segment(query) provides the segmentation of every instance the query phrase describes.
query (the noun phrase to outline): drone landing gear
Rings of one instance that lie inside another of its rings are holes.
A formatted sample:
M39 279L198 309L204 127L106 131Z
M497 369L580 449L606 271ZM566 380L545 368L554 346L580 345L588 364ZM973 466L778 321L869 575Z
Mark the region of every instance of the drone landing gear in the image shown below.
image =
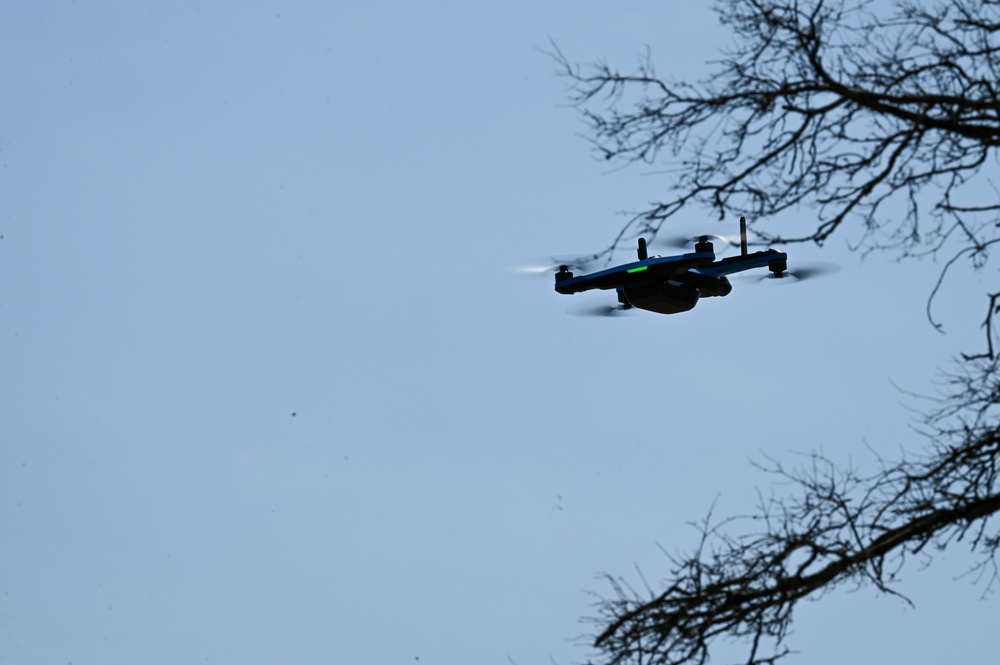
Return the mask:
M617 298L623 309L631 309L633 306L626 296L623 287L619 287L617 290Z
M784 272L787 271L787 260L783 259L772 261L768 264L768 269L772 272L775 278L780 278L784 277Z

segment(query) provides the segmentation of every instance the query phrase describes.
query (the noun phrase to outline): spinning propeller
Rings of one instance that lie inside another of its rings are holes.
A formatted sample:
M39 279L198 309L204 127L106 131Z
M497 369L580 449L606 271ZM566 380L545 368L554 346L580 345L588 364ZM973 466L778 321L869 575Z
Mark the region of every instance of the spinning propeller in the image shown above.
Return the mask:
M727 248L740 245L740 237L733 235L726 236L711 234L699 234L701 235L689 236L681 235L664 238L662 240L658 238L650 243L653 246L662 246L674 249L692 250L698 244L704 242L711 242L717 247L722 247Z
M809 262L805 263L797 263L794 269L784 271L779 275L774 273L760 276L755 276L753 281L762 282L777 281L784 280L784 283L794 284L805 280L809 280L839 272L840 268L837 264L826 262Z
M524 274L549 276L564 267L574 272L586 273L603 268L608 261L608 256L604 254L586 254L584 255L563 255L533 260L526 264L513 267L512 271Z
M634 308L625 306L621 304L615 305L610 305L603 304L599 305L576 306L568 308L567 312L575 316L598 317L613 317L629 316L634 312Z
M676 249L694 249L698 251L697 247L706 243L711 243L725 248L734 247L739 247L742 255L746 255L748 251L746 220L741 215L740 222L740 235L732 235L701 234L693 235L674 235L658 240L654 240L655 245L660 245Z

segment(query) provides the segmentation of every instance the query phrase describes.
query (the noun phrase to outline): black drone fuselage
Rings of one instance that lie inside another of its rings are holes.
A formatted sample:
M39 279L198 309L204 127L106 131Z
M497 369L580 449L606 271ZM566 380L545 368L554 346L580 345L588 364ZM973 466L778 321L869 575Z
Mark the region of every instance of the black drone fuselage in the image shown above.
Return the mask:
M726 296L733 290L727 275L765 266L778 277L787 269L787 254L773 249L724 258L717 260L711 242L700 242L694 252L676 256L643 258L634 262L585 275L574 276L567 266L561 266L555 277L555 290L562 294L571 294L596 289L617 291L619 300L625 308L633 307L664 314L678 313L692 309L702 296ZM645 243L640 241L639 256L645 255Z

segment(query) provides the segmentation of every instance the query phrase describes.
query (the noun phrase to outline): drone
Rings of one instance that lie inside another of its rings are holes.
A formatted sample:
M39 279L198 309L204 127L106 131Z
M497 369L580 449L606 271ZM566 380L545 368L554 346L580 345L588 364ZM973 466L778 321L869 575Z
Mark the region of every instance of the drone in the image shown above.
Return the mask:
M788 269L786 253L773 249L748 253L745 217L740 217L740 255L717 259L711 237L707 235L699 236L692 252L676 256L649 256L645 238L638 238L638 261L576 277L567 265L560 265L555 275L555 290L561 294L573 294L594 289L616 290L621 309L637 308L662 314L675 314L693 309L701 297L720 297L728 295L733 289L727 275L765 267L777 278L784 277Z

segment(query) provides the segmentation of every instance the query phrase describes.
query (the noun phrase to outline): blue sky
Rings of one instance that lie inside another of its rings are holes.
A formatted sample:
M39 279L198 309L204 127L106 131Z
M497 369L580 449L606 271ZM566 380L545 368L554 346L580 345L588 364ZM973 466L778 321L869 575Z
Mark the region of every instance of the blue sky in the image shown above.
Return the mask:
M901 390L934 391L937 369L959 350L977 350L985 287L975 275L949 281L938 310L950 334L942 336L927 325L923 305L941 266L851 255L843 237L824 248L789 247L791 257L839 262L843 271L803 285L745 285L684 315L598 319L570 315L586 296L558 296L549 281L508 270L533 257L601 249L625 218L664 191L664 176L639 168L616 170L593 160L546 50L552 38L572 60L606 59L629 66L648 43L660 72L695 77L726 39L706 6L660 2L584 3L370 3L345 8L329 3L6 3L0 10L0 236L0 529L0 663L54 663L572 663L591 653L580 640L602 572L659 580L669 569L661 550L687 550L713 500L719 515L746 512L770 483L747 460L821 449L835 460L873 466L869 447L889 456L920 446ZM955 549L926 571L908 570L902 588L918 605L843 590L801 608L790 643L810 663L983 660L996 611L977 586L952 580L970 561ZM736 227L691 209L683 227L730 234Z

